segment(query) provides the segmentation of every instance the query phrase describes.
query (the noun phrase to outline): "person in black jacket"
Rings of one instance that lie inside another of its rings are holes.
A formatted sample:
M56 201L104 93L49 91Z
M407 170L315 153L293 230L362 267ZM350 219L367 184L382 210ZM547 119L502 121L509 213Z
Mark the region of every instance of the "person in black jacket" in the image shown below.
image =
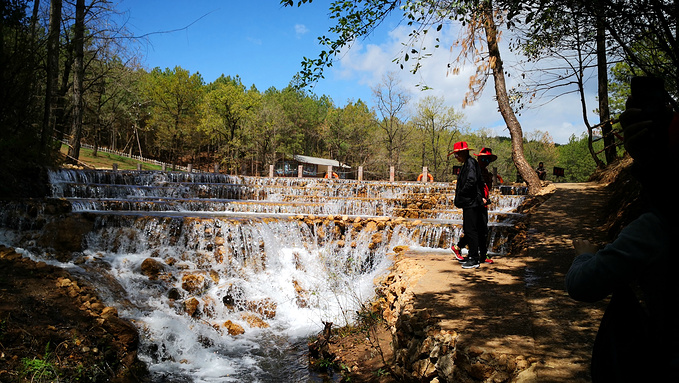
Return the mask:
M493 185L493 176L488 169L489 164L498 159L497 156L492 153L492 149L487 147L483 147L478 154L474 154L477 158L485 184L484 188L485 208L483 211L484 215L484 219L487 227L488 219L488 208L491 203L490 198L490 191ZM452 244L451 249L456 259L461 263L467 262L467 258L464 258L461 253L461 249L467 247L467 239L464 235L459 238L457 244ZM487 238L483 238L479 237L479 260L489 264L494 264L493 259L488 255L487 248Z
M454 155L457 161L463 164L458 176L454 201L455 206L463 210L463 230L469 250L468 259L462 264L462 268L468 269L480 267L480 240L485 241L487 236L487 217L484 213L486 202L484 195L484 188L485 184L480 166L476 160L469 153L469 148L467 142L462 141L454 144L454 148L453 152L449 153Z

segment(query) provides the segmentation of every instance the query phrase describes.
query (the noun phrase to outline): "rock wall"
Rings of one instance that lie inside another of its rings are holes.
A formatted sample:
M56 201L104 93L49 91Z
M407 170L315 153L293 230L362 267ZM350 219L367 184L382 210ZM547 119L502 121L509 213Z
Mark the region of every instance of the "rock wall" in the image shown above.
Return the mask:
M398 380L409 382L493 382L497 383L512 382L536 382L532 361L522 356L513 356L495 353L476 347L468 347L458 342L458 334L454 331L444 330L438 326L429 309L415 310L412 286L426 273L416 262L402 254L408 248L395 248L397 253L394 266L389 274L378 283L378 303L387 326L392 336L393 357L392 372Z

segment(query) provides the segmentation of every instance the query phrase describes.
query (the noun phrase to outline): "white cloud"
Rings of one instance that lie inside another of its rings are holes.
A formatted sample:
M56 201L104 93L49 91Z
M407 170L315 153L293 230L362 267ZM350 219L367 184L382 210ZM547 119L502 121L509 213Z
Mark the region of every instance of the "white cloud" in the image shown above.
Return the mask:
M445 48L433 49L434 43L430 41L424 44L431 56L421 61L423 67L415 74L411 74L409 65L415 64L412 58L404 64L404 70L400 70L397 64L393 62L394 58L402 58L402 42L406 41L409 30L404 27L399 27L390 32L387 40L380 44L357 42L349 49L342 53L332 69L335 78L350 81L355 81L368 87L373 87L379 84L384 74L390 71L396 71L403 87L413 94L413 106L422 98L428 95L433 95L444 98L447 105L464 114L467 122L472 129L486 128L502 136L509 135L494 98L494 82L491 77L488 81L482 97L473 104L463 109L462 104L469 80L475 69L472 65L464 66L458 75L447 75L447 65L453 58L451 52ZM585 130L579 96L570 94L535 108L521 110L518 118L525 133L537 130L550 133L556 143L567 143L572 133L579 137ZM501 52L507 71L518 70L511 66L517 59L505 46ZM457 31L446 30L440 41L453 41L457 36ZM590 92L587 96L589 109L594 109L596 93ZM508 89L516 85L519 74L506 78ZM598 116L588 115L590 122L598 122ZM420 91L422 84L431 87L426 91Z
M303 24L296 24L294 27L297 38L301 38L304 35L309 32L309 29Z
M246 40L255 45L262 45L262 40L257 38L251 37L247 37Z

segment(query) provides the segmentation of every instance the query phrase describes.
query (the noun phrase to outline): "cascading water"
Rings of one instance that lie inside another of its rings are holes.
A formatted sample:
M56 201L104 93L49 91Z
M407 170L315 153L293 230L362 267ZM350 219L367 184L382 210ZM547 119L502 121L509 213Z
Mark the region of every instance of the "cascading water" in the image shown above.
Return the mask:
M156 381L193 382L254 381L313 381L306 367L305 338L322 330L324 320L339 326L353 322L353 314L374 296L374 279L389 268L391 249L399 245L446 249L461 236L461 212L452 206L453 186L443 183L390 183L316 179L237 177L199 173L129 172L59 170L50 174L54 198L70 202L74 215L79 215L90 224L82 238L82 250L64 262L50 260L91 281L98 289L105 303L119 309L119 315L135 323L141 334L140 358L147 363ZM25 255L45 260L50 250L41 248L26 228L32 226L23 220L12 219L12 206L3 212L0 242L20 249ZM502 253L505 241L502 232L512 211L524 197L494 195L498 209L491 211L491 250Z

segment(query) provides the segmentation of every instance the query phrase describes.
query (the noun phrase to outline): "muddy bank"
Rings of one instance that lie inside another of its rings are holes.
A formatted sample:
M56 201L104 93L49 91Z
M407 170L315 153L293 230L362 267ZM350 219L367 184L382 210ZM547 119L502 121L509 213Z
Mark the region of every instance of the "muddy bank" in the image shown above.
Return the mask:
M138 335L136 328L130 323L118 317L116 310L101 303L94 290L86 284L76 279L63 269L25 258L10 248L0 246L0 382L52 381L133 382L145 382L148 375L146 367L137 357Z

